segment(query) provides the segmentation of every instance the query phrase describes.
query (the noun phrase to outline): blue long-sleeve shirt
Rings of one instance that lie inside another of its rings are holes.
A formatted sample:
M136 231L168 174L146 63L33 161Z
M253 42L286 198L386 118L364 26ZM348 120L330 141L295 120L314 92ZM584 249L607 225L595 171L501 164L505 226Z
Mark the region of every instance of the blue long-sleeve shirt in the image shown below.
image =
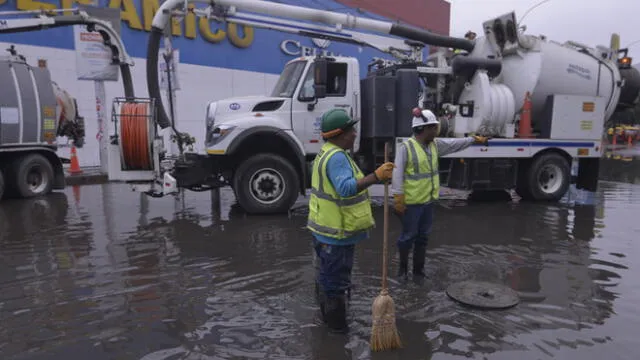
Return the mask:
M349 197L357 195L357 181L349 161L344 153L338 152L331 157L327 163L327 175L329 180L338 194L342 197ZM345 239L338 239L313 233L314 237L320 242L331 245L351 245L367 238L368 236L368 232L364 232Z

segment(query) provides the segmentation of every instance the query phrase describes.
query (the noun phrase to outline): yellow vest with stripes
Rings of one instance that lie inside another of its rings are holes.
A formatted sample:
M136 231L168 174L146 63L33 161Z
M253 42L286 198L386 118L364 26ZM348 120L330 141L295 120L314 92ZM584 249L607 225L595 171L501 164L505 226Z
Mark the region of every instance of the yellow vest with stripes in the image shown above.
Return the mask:
M343 152L349 161L356 179L362 179L364 175L348 154L341 148L327 141L323 146L314 161L311 182L311 194L309 204L309 214L307 226L310 230L318 234L339 239L344 239L365 231L373 227L375 223L372 213L368 190L366 189L351 197L343 198L339 196L327 175L327 164L330 158L339 152Z
M429 146L431 154L427 154L423 147L415 138L412 137L404 142L407 152L407 158L404 175L404 186L405 204L411 205L416 204L424 204L439 199L440 184L439 181L439 165L437 147L434 140Z

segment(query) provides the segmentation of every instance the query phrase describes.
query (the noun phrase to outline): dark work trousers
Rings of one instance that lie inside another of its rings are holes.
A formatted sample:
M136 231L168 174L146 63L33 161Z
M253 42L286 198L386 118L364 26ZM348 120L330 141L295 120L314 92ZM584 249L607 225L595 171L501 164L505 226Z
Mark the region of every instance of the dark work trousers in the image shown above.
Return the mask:
M428 237L431 231L433 220L434 203L432 203L417 205L406 205L406 209L401 218L402 224L402 231L397 243L398 248L409 250L414 245L426 247L427 245Z
M314 237L313 244L316 256L315 258L317 275L317 281L328 298L333 298L345 295L351 284L351 276L354 258L354 253L355 245L330 245L319 242Z
M408 256L413 246L413 272L414 276L425 276L424 269L426 250L428 239L432 227L434 203L419 205L407 205L405 212L402 217L402 231L397 243L400 263L399 270L399 276L406 276L408 269Z

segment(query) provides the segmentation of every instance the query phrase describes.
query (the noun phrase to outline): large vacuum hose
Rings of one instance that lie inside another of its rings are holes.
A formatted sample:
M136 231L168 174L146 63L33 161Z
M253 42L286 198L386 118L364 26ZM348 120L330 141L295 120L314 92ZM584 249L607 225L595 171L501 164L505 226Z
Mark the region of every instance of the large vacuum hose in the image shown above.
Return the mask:
M158 63L160 43L163 37L163 31L156 27L152 27L148 43L146 64L147 84L149 96L150 98L154 99L157 109L156 123L160 128L164 129L171 126L171 121L170 121L163 104L160 89L158 75Z
M45 29L78 25L86 25L91 27L101 35L106 45L110 47L114 59L118 59L120 54L119 55L118 47L112 44L111 37L105 30L95 29L96 22L88 20L81 16L75 15L62 15L64 16L54 17L55 21L53 24L41 25L40 24L27 27L22 27L18 29L3 29L1 33L17 33L22 32L37 31ZM120 71L121 69L125 97L132 98L135 96L130 68L129 64L124 63L120 63Z
M457 49L465 50L469 52L473 51L475 44L474 42L466 39L440 35L433 33L429 31L412 26L403 24L393 24L390 31L390 34L421 42L432 46L447 47Z
M124 89L124 93L126 98L134 98L135 96L130 66L127 64L121 64L120 67L121 72L122 76L123 85Z

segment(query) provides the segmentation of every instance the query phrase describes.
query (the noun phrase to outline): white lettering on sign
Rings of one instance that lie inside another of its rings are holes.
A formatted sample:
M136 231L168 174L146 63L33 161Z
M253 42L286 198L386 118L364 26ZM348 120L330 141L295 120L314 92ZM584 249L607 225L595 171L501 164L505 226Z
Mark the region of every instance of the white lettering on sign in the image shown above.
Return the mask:
M327 40L318 41L317 39L313 39L313 44L321 44L323 48L302 45L301 42L294 40L285 40L281 42L280 47L281 51L286 54L292 56L315 56L319 55L328 56L341 56L326 49L329 45L331 43Z

